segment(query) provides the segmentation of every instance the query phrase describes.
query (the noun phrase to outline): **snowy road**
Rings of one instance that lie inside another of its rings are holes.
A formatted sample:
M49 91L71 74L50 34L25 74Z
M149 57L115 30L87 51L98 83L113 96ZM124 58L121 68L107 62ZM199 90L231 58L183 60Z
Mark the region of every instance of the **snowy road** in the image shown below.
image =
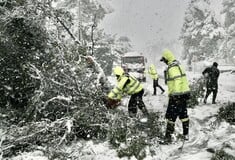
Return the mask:
M179 142L175 144L163 146L160 146L157 152L157 157L149 157L146 159L151 160L157 159L162 160L197 160L201 159L206 160L210 160L212 156L212 153L208 152L207 149L219 150L219 149L223 148L227 150L231 155L235 156L235 126L229 125L228 123L224 122L220 124L216 121L215 115L217 114L218 110L224 103L231 102L235 102L235 85L234 83L235 79L235 75L227 72L221 74L219 81L219 91L217 101L218 99L218 104L210 104L211 100L210 96L208 100L209 104L201 104L197 106L193 109L188 109L189 114L190 118L190 140L184 144L183 150L181 151L178 149L182 142ZM167 100L166 95L152 96L150 94L144 99L150 110L156 111L160 111L164 114L166 110ZM176 123L175 134L179 134L182 132L182 128L180 120L177 120ZM201 75L190 73L190 80ZM147 85L147 92L151 94L152 85ZM226 145L230 147L226 148Z

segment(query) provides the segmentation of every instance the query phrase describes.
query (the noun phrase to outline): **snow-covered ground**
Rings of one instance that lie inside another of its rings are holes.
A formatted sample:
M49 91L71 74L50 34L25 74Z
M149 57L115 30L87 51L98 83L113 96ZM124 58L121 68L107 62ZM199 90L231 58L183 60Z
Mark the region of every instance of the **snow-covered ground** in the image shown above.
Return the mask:
M149 151L150 149L146 147L147 155L146 160L210 160L213 154L207 151L209 147L216 150L223 148L228 153L235 156L235 126L224 122L217 124L215 116L222 104L229 102L235 102L235 73L225 72L219 76L219 90L217 98L217 104L211 104L211 95L208 100L208 104L200 104L192 109L188 109L190 120L190 140L184 144L184 148L181 150L178 149L182 142L178 142L170 145L160 145L152 146L157 154L152 157ZM95 143L92 141L80 141L73 145L70 149L74 155L82 160L117 160L119 159L115 150L110 149L108 142L100 143ZM148 78L146 83L144 83L145 91L144 101L149 111L160 111L164 115L166 110L167 102L167 93L161 94L157 94L157 96L152 96L152 81ZM13 160L47 160L40 151L35 151L37 152L25 153L13 158ZM187 73L190 80L201 76L201 73L197 73L193 71ZM175 133L181 133L182 131L181 122L177 119L176 124ZM124 99L121 104L124 105L118 108L127 110L128 99ZM159 84L163 86L164 90L168 88L163 84L163 79L159 79ZM115 85L115 78L111 77L108 79ZM133 156L130 160L136 160ZM159 73L161 76L161 69L159 69ZM127 160L127 158L122 158L122 160ZM161 91L157 88L158 93Z
M175 144L166 146L159 146L156 157L149 157L145 159L153 160L157 159L162 160L168 159L177 160L189 160L187 159L196 160L202 159L204 160L208 160L212 157L212 153L206 151L207 148L220 149L226 144L229 143L230 146L233 146L232 149L226 149L227 152L234 156L235 156L235 126L229 125L228 123L224 122L219 125L216 122L215 116L222 105L229 102L235 102L235 74L230 72L225 72L220 74L219 81L219 87L217 99L217 104L211 104L212 94L208 99L208 104L204 104L202 103L192 109L188 109L189 114L190 118L190 140L185 145L182 151L178 151L179 144ZM149 93L144 99L149 109L155 111L160 111L165 114L167 103L167 94L155 96L151 96L152 90L152 84L150 81L146 86L147 91ZM187 73L190 80L192 80L201 76L202 74L194 71ZM182 133L181 121L177 120L176 125L176 132ZM164 88L167 88L161 80L160 81L160 85L164 86ZM158 90L160 94L160 89L158 89Z

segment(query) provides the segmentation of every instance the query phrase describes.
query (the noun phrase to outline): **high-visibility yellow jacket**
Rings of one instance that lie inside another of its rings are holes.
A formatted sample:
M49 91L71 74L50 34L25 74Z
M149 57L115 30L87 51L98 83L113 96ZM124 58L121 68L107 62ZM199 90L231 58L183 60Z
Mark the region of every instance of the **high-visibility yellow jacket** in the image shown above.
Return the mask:
M168 87L168 94L171 95L180 95L185 94L190 92L189 84L186 76L184 68L181 65L175 58L172 52L168 50L166 50L165 52L164 50L163 56L167 61L168 59L168 67L165 73L166 73L165 78L166 78L166 82Z
M157 80L158 79L158 75L154 65L152 64L151 64L148 70L148 73L153 80Z
M112 99L121 99L123 93L128 93L126 94L130 95L140 92L143 88L142 84L136 79L136 78L129 75L123 74L125 75L120 76L118 80L117 86L110 91L108 95L109 98Z

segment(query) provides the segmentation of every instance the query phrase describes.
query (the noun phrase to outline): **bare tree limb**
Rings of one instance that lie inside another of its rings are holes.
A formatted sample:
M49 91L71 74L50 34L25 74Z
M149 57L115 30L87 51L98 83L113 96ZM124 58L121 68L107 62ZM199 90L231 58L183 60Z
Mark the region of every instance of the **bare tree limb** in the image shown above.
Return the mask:
M57 15L56 17L57 21L61 24L71 37L77 44L81 44L80 43L74 36L69 29Z

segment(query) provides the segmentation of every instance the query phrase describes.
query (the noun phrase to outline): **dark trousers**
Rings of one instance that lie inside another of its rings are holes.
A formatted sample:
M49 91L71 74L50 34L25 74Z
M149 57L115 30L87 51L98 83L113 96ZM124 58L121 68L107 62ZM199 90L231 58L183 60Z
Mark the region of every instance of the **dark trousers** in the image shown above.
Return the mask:
M207 99L210 94L213 93L212 102L212 103L216 103L215 102L217 95L218 89L218 85L217 84L215 85L207 85L207 89L204 101L205 103Z
M174 132L174 123L176 120L178 116L182 122L183 132L184 135L186 135L188 134L189 126L189 122L187 110L187 101L189 97L188 95L179 95L175 96L170 96L169 99L168 107L166 113L165 118L168 120L166 132L166 136L168 136Z
M148 114L148 112L146 108L142 98L144 93L144 92L143 88L141 91L135 94L131 95L128 106L128 112L130 116L131 117L135 117L137 113L137 106L143 113L143 114L147 116Z
M159 87L163 93L165 90L159 85L158 80L158 79L154 80L153 81L153 87L154 91L153 94L156 95L156 90L157 92L156 88Z

